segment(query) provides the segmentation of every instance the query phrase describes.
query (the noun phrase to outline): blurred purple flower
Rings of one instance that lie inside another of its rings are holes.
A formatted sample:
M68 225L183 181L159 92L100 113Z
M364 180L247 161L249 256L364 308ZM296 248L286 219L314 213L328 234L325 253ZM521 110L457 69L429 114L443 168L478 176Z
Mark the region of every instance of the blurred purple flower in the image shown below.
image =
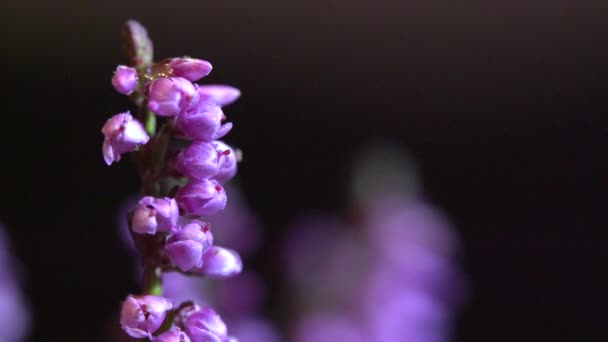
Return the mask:
M221 287L218 287L214 297L215 305L221 312L232 317L236 317L247 314L251 314L262 308L263 303L265 299L265 288L262 280L257 273L250 271L246 271L234 277L227 279L223 282ZM237 333L236 336L244 338Z
M30 314L24 298L18 284L18 271L16 262L10 252L10 248L8 238L4 231L4 227L0 223L0 341L23 341L28 333L30 321Z
M323 312L309 315L300 320L295 328L293 339L296 342L334 342L338 341L351 342L359 342L372 341L365 338L360 326L346 315ZM391 340L372 340L374 341L391 342Z
M231 334L238 337L242 342L278 342L282 341L276 327L269 321L253 315L248 315L238 319L230 321L230 328Z
M239 255L236 251L216 246L212 246L205 251L202 257L202 266L195 269L195 272L214 279L225 279L239 274L242 270L243 266L242 261Z

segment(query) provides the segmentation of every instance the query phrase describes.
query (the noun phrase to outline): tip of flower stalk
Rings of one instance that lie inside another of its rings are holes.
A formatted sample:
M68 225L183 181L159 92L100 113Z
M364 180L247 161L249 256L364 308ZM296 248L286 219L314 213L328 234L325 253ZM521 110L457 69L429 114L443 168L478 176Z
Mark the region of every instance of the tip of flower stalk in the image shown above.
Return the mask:
M144 67L151 64L153 60L153 44L147 33L145 27L135 20L128 20L124 25L121 35L122 35L123 49L124 53L128 60L130 65L136 67Z

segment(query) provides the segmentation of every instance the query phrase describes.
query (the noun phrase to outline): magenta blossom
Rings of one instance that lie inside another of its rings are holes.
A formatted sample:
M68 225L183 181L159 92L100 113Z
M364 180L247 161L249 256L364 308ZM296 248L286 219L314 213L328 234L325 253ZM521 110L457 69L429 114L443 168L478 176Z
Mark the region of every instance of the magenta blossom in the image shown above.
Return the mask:
M123 330L129 335L136 338L143 338L148 337L160 327L166 316L166 311L172 308L172 303L163 297L149 295L137 296L129 295L122 306L120 322Z
M227 327L219 315L212 309L208 307L203 307L189 313L185 319L184 324L186 332L193 342L223 342L227 337Z
M169 232L176 228L177 222L179 215L179 209L175 200L171 198L155 198L150 196L146 196L141 199L133 212L132 229L135 233L144 234L155 234L157 231L162 232Z
M236 175L237 171L237 157L235 151L228 145L221 141L214 141L218 155L219 159L218 163L219 165L219 169L216 174L213 178L220 183L224 183L230 180Z
M227 106L235 101L240 97L241 93L239 89L230 86L224 85L203 85L205 86L200 86L198 90L201 101L207 101L215 103L221 107Z
M169 61L169 66L172 70L172 75L175 77L181 77L186 79L192 82L194 82L206 76L210 73L212 69L212 65L207 61L198 59L183 57L185 58L174 58Z
M165 246L165 251L175 265L181 270L185 272L197 267L203 266L203 254L213 243L213 237L208 224L195 220L184 226L178 233L170 235Z
M196 270L199 273L208 277L216 279L223 279L231 277L240 273L243 267L242 261L239 255L236 251L216 246L213 246L204 253L202 266Z
M128 95L133 92L136 87L138 83L138 76L137 71L133 68L121 65L119 65L116 70L112 79L112 84L116 91L122 94Z
M174 329L168 331L157 336L153 341L154 342L191 342L191 339L182 331L178 328L174 328Z
M147 143L149 138L141 123L133 119L129 111L117 114L107 120L101 131L104 135L104 140L102 150L105 162L109 165L121 159L121 154L137 150L142 145Z
M167 78L160 78L153 81L147 86L148 104L148 109L160 116L173 116L177 115L182 111L187 109L198 100L198 93L195 86L187 79L179 77L171 77Z
M216 180L202 180L200 181L193 181L184 186L176 193L175 197L180 207L188 213L193 215L206 216L212 215L224 209L227 201L227 197L224 189Z
M195 141L190 145L179 153L176 158L176 169L183 175L189 178L197 180L201 180L213 178L220 168L220 159L222 151L217 151L216 144L202 141Z
M196 104L193 104L190 109L179 113L177 120L177 125L183 135L187 138L199 140L208 141L221 138L231 130L232 126L230 122L222 124L226 117L220 107L212 101L206 100L201 97Z

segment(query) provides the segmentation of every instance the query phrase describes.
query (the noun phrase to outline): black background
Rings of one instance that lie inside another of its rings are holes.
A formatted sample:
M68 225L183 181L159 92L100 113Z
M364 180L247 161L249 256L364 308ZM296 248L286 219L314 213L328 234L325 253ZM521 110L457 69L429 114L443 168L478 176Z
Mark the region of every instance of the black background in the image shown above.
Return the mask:
M285 224L298 212L307 209L343 210L348 169L353 154L373 139L389 139L407 145L421 165L425 186L432 200L452 217L464 242L463 267L471 278L471 297L457 324L455 341L605 341L606 301L606 228L607 156L608 5L603 1L446 1L333 0L285 1L40 1L4 1L0 4L2 155L2 196L0 220L8 227L16 253L23 265L26 290L34 312L33 341L103 341L117 305L135 287L126 253L121 249L115 228L117 207L125 197L137 191L136 173L127 160L106 168L101 155L101 127L108 117L129 107L127 99L114 92L109 81L116 65L122 62L119 35L123 20L134 17L147 26L159 58L187 54L209 60L215 67L209 82L230 84L242 89L243 97L226 111L236 125L228 140L246 151L238 182L267 228L264 252L255 264L278 288L280 277L273 258ZM282 302L269 312L281 312Z

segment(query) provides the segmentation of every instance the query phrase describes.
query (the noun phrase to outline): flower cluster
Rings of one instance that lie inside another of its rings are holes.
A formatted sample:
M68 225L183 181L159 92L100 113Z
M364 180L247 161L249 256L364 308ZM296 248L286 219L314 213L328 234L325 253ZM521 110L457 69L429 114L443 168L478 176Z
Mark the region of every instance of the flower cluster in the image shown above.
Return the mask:
M134 20L125 25L124 35L126 51L130 61L129 66L118 65L111 82L117 92L130 96L138 107L138 115L134 118L130 112L119 113L110 118L102 128L104 139L102 151L105 162L109 165L120 160L122 154L133 152L143 183L143 196L129 215L129 227L136 246L141 255L144 272L143 295L128 295L122 306L120 323L125 333L136 338L147 338L156 342L183 341L202 342L207 341L228 342L237 340L228 335L226 325L213 309L189 301L178 305L162 296L162 272L175 272L218 279L227 278L242 272L242 260L236 251L214 245L212 232L204 217L216 214L225 208L227 199L223 184L236 175L238 160L236 150L219 140L231 130L233 123L227 122L222 108L236 100L241 94L236 88L220 85L200 85L193 83L208 75L213 68L208 61L186 57L166 59L156 63L152 62L152 44L144 28ZM163 125L156 131L157 120L164 121Z

